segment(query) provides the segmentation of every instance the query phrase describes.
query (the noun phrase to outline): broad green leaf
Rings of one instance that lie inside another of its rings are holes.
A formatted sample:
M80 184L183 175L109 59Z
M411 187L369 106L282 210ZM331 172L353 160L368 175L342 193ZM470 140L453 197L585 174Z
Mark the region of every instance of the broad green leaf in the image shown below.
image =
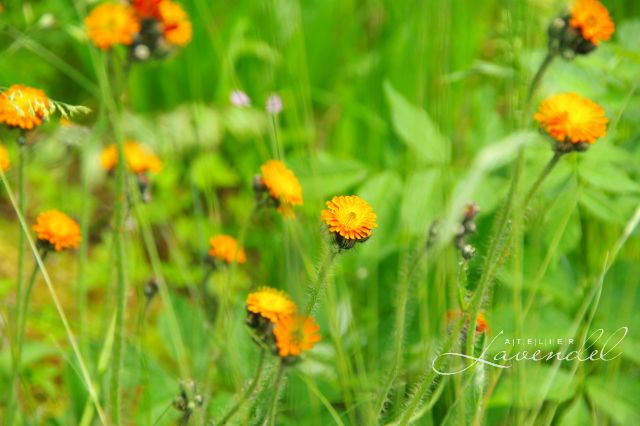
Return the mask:
M407 99L394 89L390 82L386 81L384 84L384 89L391 112L393 125L395 132L402 141L417 154L420 159L432 163L447 163L449 160L450 141L441 133L436 124L424 110L411 104Z
M557 426L581 426L592 423L589 408L582 395L574 400L564 413L561 418Z
M617 223L621 223L623 220L620 215L618 210L616 208L616 203L600 191L590 188L586 188L581 192L580 201L580 205L586 209L596 217L606 222Z
M437 170L417 172L409 176L404 190L401 207L400 206L402 228L409 231L410 235L415 236L426 236L430 225L441 211L442 207L442 199L440 190L442 183L441 173Z
M525 408L530 408L536 406L544 401L552 401L557 403L561 403L570 399L575 393L577 386L577 382L571 374L561 369L557 370L554 375L552 367L528 362L529 361L519 361L522 362L527 362L527 368L520 370L521 374L525 374L525 381L526 385L522 387L522 393L519 397L514 391L517 387L517 382L514 382L514 376L510 371L503 373L503 377L498 384L495 391L490 400L489 406L494 407L502 407L515 406ZM548 392L545 391L549 383Z
M611 164L603 164L599 161L593 160L583 162L578 169L580 178L589 184L597 188L613 193L636 193L640 192L640 184L631 179L624 170Z
M624 376L620 375L616 377L604 377L598 376L587 379L587 394L592 404L610 416L617 425L636 425L640 424L640 381L632 376Z

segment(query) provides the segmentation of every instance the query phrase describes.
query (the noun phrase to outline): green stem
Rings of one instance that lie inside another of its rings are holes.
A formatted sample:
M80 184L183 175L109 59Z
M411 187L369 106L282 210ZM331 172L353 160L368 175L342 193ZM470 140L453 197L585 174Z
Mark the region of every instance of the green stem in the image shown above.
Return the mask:
M553 156L542 171L535 182L530 189L525 198L523 206L525 210L532 198L539 189L541 185L546 178L555 167L564 153L560 151L556 150Z
M19 370L19 364L21 360L22 349L24 345L24 337L26 329L26 319L28 316L28 311L31 295L38 273L40 269L38 263L36 262L28 282L21 310L22 315L18 323L19 331L17 343L18 347L17 349L18 363L16 370ZM41 258L43 262L46 258L49 251L45 250L41 252Z
M110 390L112 422L116 425L121 424L121 401L120 382L123 365L125 329L125 320L127 285L125 266L125 258L124 226L126 218L126 175L124 149L124 141L119 137L117 141L118 159L116 170L116 196L114 234L116 262L116 275L117 279L116 288L116 326L112 367L111 386Z
M417 252L409 270L403 274L398 291L394 332L393 361L382 391L379 396L377 403L378 414L380 418L384 412L387 397L395 380L402 363L403 345L405 334L406 310L409 292L413 276L419 265L423 255L426 253L426 244L421 244L421 248Z
M247 399L252 395L256 388L260 380L265 362L266 355L266 351L263 347L261 350L258 363L254 377L251 383L243 393L238 400L230 410L223 417L218 426L222 426L226 424L238 411Z
M525 118L528 117L531 107L531 103L536 92L540 85L542 78L552 63L556 56L555 52L549 50L543 61L537 71L530 85L525 104L524 114Z
M269 411L268 417L267 426L273 426L275 423L275 418L276 416L278 399L279 399L280 388L284 374L285 366L281 360L278 370L271 401Z
M309 299L303 312L308 316L313 314L320 300L321 294L325 287L327 278L333 264L339 252L329 248L324 257L321 263L314 281L311 287L311 292Z

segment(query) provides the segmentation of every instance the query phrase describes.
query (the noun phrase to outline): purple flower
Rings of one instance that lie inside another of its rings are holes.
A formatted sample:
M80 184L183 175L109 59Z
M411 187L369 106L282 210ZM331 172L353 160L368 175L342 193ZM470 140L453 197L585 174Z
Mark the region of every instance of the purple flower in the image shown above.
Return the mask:
M230 100L232 104L238 107L246 107L250 106L251 102L251 101L247 94L244 92L240 90L236 89L231 92L230 96Z
M278 114L282 111L283 107L282 99L281 99L279 95L274 93L269 96L266 102L266 109L269 114L277 115Z

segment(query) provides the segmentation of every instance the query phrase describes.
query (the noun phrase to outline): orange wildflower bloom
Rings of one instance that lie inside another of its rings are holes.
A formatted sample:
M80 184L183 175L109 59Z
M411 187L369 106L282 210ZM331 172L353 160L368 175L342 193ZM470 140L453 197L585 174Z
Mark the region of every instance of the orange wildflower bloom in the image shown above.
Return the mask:
M146 147L133 140L125 141L124 152L127 165L130 170L137 174L142 174L148 172L152 172L157 173L161 171L162 167L162 163L158 157ZM108 171L114 170L117 164L118 156L118 152L117 145L111 144L104 149L101 155L101 166Z
M56 251L60 251L64 249L77 248L81 240L80 226L75 221L65 214L56 210L51 210L41 213L37 218L36 223L33 228L37 235L38 240L45 242L53 246Z
M489 330L487 321L486 316L484 312L479 312L476 318L475 329L476 333L479 334ZM459 319L463 313L458 309L455 310L451 310L447 312L447 322L452 322ZM467 314L466 318L470 317Z
M41 125L48 116L54 107L52 102L42 90L37 89L18 84L11 87L0 94L0 122L10 127L14 127L26 130L31 130L36 127Z
M161 23L162 21L164 38L168 43L173 45L184 46L190 42L192 37L192 25L184 9L178 4L168 0L163 0L158 5L158 16Z
M249 294L246 301L248 311L261 316L267 319L273 323L277 323L284 317L294 314L297 310L295 303L291 300L287 294L282 291L268 287L262 287L257 291Z
M294 173L285 166L283 162L276 160L271 160L261 166L262 178L262 183L266 188L271 197L286 206L300 205L303 204L302 189L298 180Z
M294 356L298 356L303 352L312 349L315 344L322 339L318 333L319 327L311 317L302 316L294 314L282 318L276 325L273 332L275 336L279 357Z
M377 227L376 219L377 217L372 208L366 201L359 197L353 196L336 196L326 203L328 209L321 212L321 218L329 227L329 232L336 233L348 240L354 240L361 241L366 239L371 236L373 229Z
M230 263L235 262L242 263L246 263L246 256L244 251L233 237L226 235L218 235L210 238L210 249L208 253L211 257L217 258L225 262Z
M7 171L10 167L10 162L8 152L4 145L0 144L0 170Z
M139 32L141 27L133 8L127 5L119 3L105 3L94 8L84 21L89 37L96 47L106 50L117 44L130 45L133 43L135 35Z
M595 143L597 139L605 135L607 119L603 108L592 101L575 93L563 93L552 96L542 102L534 118L549 135L560 142L583 143L581 142Z
M602 41L609 41L615 30L614 22L605 6L598 0L576 0L570 9L571 15L569 21L569 25L579 31L584 39L597 46Z
M158 14L159 4L164 0L133 0L131 3L137 15L141 18L158 18Z

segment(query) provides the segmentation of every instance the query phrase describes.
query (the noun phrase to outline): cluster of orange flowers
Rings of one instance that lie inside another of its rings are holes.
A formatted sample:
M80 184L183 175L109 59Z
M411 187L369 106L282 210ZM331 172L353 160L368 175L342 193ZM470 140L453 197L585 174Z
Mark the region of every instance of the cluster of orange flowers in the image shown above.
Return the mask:
M162 169L162 161L147 147L142 145L138 142L133 140L127 140L124 145L124 156L126 163L128 169L134 173L140 175L148 172L159 173ZM117 145L111 144L105 148L102 152L100 160L103 169L110 172L114 170L117 165L118 159L118 152Z
M169 0L134 0L130 5L121 3L105 3L96 7L85 20L85 24L89 37L96 46L102 49L109 49L117 45L134 46L142 45L152 51L156 49L159 44L167 44L171 46L186 46L192 38L192 25L185 11L179 4Z
M544 131L557 142L556 151L562 153L585 149L601 137L605 136L608 120L602 107L590 100L576 93L561 93L550 97L541 103L534 117ZM576 54L585 54L590 52L603 41L610 40L615 28L608 11L598 0L576 0L571 7L568 14L559 20L559 24L554 21L550 28L550 54L572 52Z
M304 352L310 350L321 339L318 333L319 327L311 317L298 314L297 305L282 291L267 287L262 287L257 291L249 294L246 301L246 305L249 316L248 323L258 331L262 341L266 344L272 344L275 340L275 349L280 357L293 360Z

